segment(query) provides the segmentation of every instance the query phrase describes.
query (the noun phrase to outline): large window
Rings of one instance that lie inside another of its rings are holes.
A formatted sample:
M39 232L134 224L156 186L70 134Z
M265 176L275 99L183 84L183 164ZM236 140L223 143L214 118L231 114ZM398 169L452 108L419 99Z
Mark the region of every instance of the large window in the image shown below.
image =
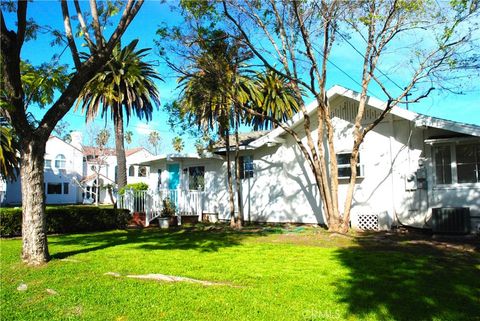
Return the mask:
M350 160L352 155L352 153L339 153L337 154L336 155L337 159L338 171L338 178L343 179L350 178L351 176ZM361 163L361 159L359 154L357 164L357 177L363 177L363 173Z
M135 173L135 170L133 165L132 164L129 168L128 172L128 176L131 177L133 177Z
M55 167L58 169L66 169L66 159L64 155L62 154L60 154L56 156L55 161Z
M62 184L60 183L48 183L47 186L47 194L62 194Z
M480 183L480 143L468 143L466 144L451 144L435 146L433 150L434 157L435 177L435 183L438 185L461 183Z
M248 178L252 178L254 174L253 157L251 156L243 156L239 158L240 174L240 178L243 179Z
M204 190L204 185L205 181L204 180L205 168L202 166L196 166L194 167L189 167L188 172L189 170L189 190Z

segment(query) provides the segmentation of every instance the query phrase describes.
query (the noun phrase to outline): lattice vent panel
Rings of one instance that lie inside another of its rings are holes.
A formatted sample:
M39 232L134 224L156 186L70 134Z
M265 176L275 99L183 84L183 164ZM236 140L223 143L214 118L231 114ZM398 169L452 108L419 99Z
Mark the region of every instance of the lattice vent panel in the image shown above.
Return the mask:
M362 229L363 230L378 230L379 228L379 224L378 215L368 215L364 214L362 215L358 215L358 228Z

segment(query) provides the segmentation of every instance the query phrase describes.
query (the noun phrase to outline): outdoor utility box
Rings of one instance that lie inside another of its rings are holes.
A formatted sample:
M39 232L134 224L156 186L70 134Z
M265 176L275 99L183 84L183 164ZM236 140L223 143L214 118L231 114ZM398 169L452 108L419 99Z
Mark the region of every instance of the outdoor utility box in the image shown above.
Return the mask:
M447 207L449 208L433 208L432 213L433 233L440 234L458 234L458 235L470 233L470 209L464 207L454 208Z

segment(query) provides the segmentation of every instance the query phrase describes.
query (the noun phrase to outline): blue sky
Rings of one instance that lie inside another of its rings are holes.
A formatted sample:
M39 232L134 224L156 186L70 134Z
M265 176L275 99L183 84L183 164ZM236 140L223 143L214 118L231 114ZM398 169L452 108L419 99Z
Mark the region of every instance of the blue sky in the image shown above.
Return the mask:
M419 103L409 105L410 109L420 113L442 118L463 122L480 125L480 82L476 78L464 95L455 95L448 92L434 91ZM179 22L181 18L170 10L170 2L163 4L156 1L146 1L140 12L129 27L122 40L123 45L136 38L140 39L137 48L154 47L153 41L157 27L163 23L170 24ZM330 65L328 80L328 87L338 84L354 90L359 91L359 83L361 68L361 57L348 45L344 43L334 47L331 56L331 62L337 66ZM132 118L126 130L134 131L134 145L144 145L146 136L152 130L157 130L162 137L161 154L172 152L171 141L177 134L169 128L167 123L168 115L161 108L153 114L153 120L147 123ZM39 24L48 25L63 30L60 5L59 1L37 1L29 4L29 15L34 17ZM39 35L38 39L25 44L22 53L22 58L27 59L35 65L50 60L53 54L62 52L63 47L50 47L51 38L46 35ZM175 99L176 78L172 71L162 64L159 58L152 52L150 61L154 62L159 73L164 81L157 84L161 94L162 105ZM64 118L70 125L70 130L83 130L85 126L84 116L80 113L72 110ZM399 85L403 85L401 75L398 71L392 71L395 57L388 57L380 68L394 81ZM186 146L185 151L190 152L194 151L194 139L184 136ZM381 99L386 99L378 88L371 87L369 93ZM68 49L61 58L61 62L71 64L70 55ZM14 21L12 16L6 15L7 27L12 28ZM43 111L33 107L32 111L38 117L42 117ZM393 90L397 86L387 79L385 84ZM105 120L97 119L96 124L102 128L105 124ZM355 45L359 44L354 38L350 41Z

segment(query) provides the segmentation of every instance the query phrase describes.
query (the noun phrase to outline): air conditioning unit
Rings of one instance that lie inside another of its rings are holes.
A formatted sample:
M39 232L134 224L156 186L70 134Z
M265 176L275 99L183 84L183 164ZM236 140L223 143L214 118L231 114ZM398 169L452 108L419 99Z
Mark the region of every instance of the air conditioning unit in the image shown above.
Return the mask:
M459 208L449 208L433 208L432 210L433 232L439 234L466 234L470 233L470 209L461 207Z

